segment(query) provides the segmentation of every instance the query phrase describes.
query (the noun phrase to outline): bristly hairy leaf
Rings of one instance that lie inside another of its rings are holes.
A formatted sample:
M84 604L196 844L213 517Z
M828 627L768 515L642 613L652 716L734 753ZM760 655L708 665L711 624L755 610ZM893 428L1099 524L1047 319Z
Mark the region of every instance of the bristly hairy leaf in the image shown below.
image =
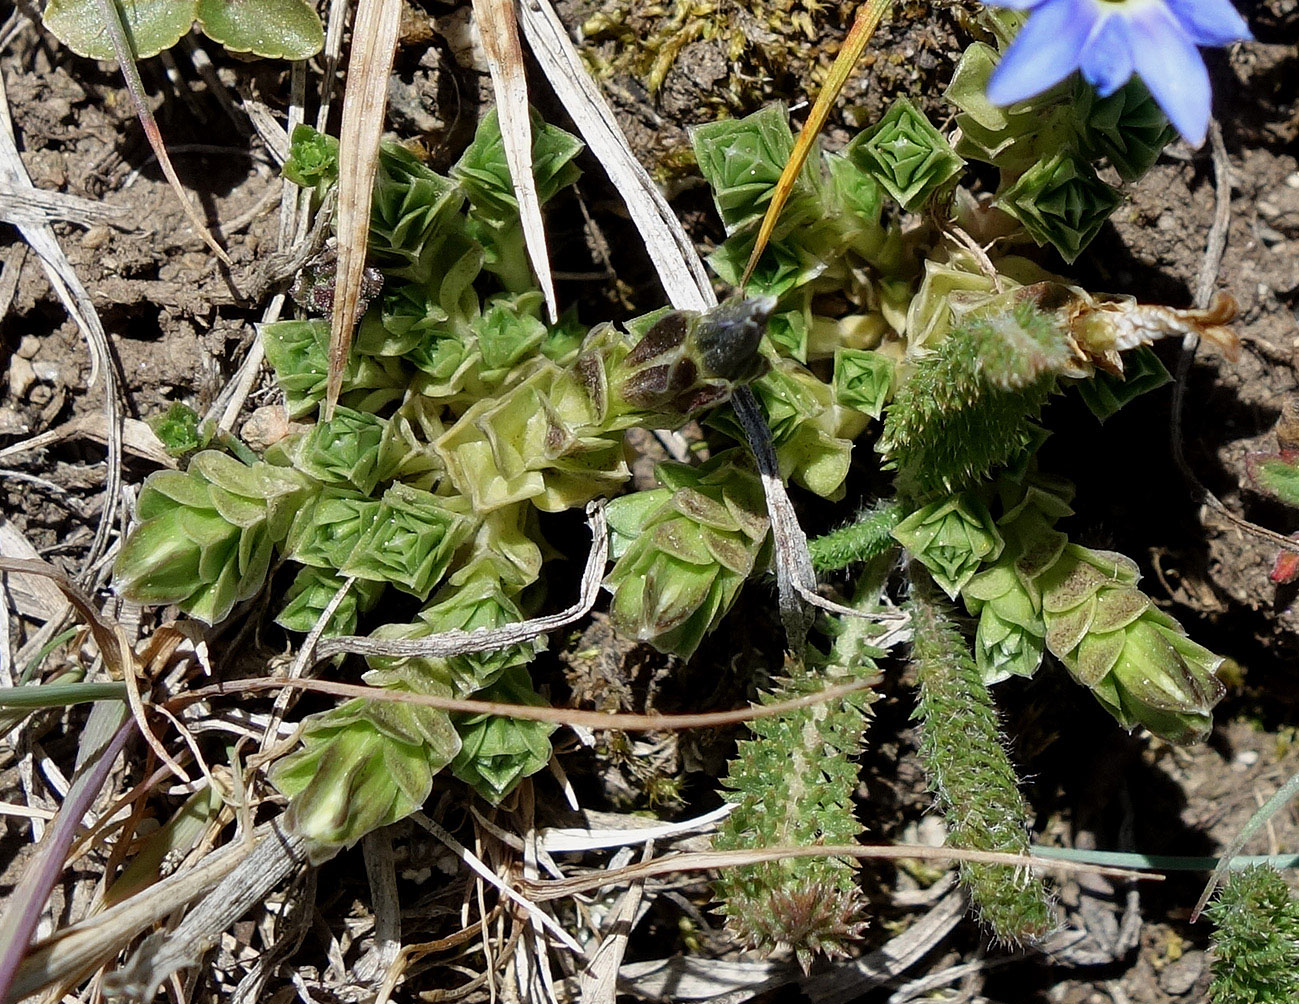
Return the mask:
M1071 358L1065 337L1050 317L1022 303L1013 312L969 319L946 337L934 352L921 356L889 404L879 448L898 471L899 485L922 496L942 490L955 491L973 484L1033 443L1031 425Z
M1271 1004L1299 999L1299 905L1282 875L1272 867L1257 865L1232 873L1205 914L1217 925L1213 935L1213 977L1208 997L1211 1004Z
M912 659L920 688L915 716L921 723L920 753L934 795L946 821L952 846L1025 854L1029 851L1027 808L1019 792L1016 774L1007 754L995 707L963 638L927 583L916 583L909 608L914 632ZM1018 944L1046 934L1053 922L1043 882L1033 874L1006 866L963 863L959 870L980 919L1000 941Z

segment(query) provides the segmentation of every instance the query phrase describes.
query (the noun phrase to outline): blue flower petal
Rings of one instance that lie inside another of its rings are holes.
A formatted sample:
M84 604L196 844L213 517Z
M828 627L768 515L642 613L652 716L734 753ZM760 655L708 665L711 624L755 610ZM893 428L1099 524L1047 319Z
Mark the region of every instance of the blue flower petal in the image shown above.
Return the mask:
M1228 0L1164 0L1172 15L1193 43L1205 46L1224 46L1236 41L1252 40L1252 36L1244 20Z
M1084 78L1095 87L1101 97L1108 97L1125 84L1132 74L1134 66L1130 36L1127 19L1119 15L1109 15L1086 45L1081 62L1081 68Z
M994 105L1008 105L1029 98L1050 88L1078 68L1083 47L1096 23L1096 4L1091 0L1047 0L1036 8L995 70L989 82L987 96Z
M1197 147L1203 144L1210 114L1211 94L1207 71L1197 50L1164 6L1153 4L1128 17L1131 44L1136 71L1174 127L1190 145Z

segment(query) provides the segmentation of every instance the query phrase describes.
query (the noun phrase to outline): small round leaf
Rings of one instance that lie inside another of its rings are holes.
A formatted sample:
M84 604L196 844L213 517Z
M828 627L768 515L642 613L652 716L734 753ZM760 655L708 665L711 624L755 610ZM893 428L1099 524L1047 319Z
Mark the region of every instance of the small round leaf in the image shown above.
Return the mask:
M137 59L147 58L173 46L191 27L196 15L196 0L118 0L118 8ZM81 56L104 60L115 60L117 56L106 28L100 0L50 0L43 17L44 25L64 44Z
M250 52L262 57L292 59L305 59L319 52L323 45L323 30L319 17L312 6L304 0L197 0L197 16L201 29L206 35L233 52Z

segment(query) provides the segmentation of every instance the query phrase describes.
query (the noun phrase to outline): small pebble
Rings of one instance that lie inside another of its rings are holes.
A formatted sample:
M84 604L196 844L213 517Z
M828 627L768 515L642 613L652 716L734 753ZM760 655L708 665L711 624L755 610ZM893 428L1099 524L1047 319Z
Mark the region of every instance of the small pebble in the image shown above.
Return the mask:
M1294 172L1286 177L1284 182L1286 186L1292 189L1299 189L1299 172Z
M111 237L111 229L104 225L94 225L87 229L81 239L81 245L88 250L97 250L107 244Z
M1257 750L1242 750L1236 754L1232 761L1232 770L1239 772L1243 772L1258 762L1259 758L1259 754Z
M22 435L28 433L30 429L17 412L10 408L0 408L0 436L7 436Z
M41 346L41 341L37 336L28 334L22 337L16 352L19 357L30 360L36 355Z
M10 395L15 400L22 399L36 380L36 376L31 363L27 359L20 356L14 356L10 362L7 376Z
M42 383L37 383L31 389L27 397L33 405L43 406L51 401L54 396L54 390L49 386Z
M32 363L33 370L37 379L49 383L59 383L61 371L60 367L58 363L50 360L39 360Z
M1184 995L1192 989L1205 969L1205 953L1198 951L1189 951L1176 961L1169 964L1160 973L1158 981L1160 988L1166 993L1172 996Z

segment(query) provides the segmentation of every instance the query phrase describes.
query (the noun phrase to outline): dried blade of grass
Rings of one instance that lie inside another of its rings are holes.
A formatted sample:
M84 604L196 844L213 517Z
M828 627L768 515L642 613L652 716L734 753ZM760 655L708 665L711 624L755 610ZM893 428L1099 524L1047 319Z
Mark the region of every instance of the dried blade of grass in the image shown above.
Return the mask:
M556 921L527 899L514 890L495 874L474 854L465 847L440 825L422 812L417 811L410 818L441 842L467 866L509 900L522 908L533 921L548 931L580 958L584 958L584 952L580 945L558 925Z
M729 816L736 804L725 801L721 806L703 815L679 822L647 825L644 817L587 811L588 818L606 825L584 828L546 827L539 832L539 845L550 853L583 853L593 850L633 845L655 840L659 841L688 834L700 834L712 832L719 821Z
M621 869L554 880L521 880L520 885L538 903L587 892L616 883L691 872L716 870L772 861L811 857L837 857L856 860L886 860L909 859L959 861L1101 875L1132 880L1163 881L1162 875L1111 866L1004 852L974 850L940 846L896 844L886 845L826 845L780 846L745 850L696 852L672 854Z
M16 609L21 615L48 622L62 617L69 605L62 592L47 577L22 574L11 574L4 577L4 586ZM0 517L0 555L17 559L40 560L39 555L24 533L6 518Z
M740 283L742 289L746 287L772 233L797 179L814 147L836 99L849 78L864 48L893 0L869 0L859 8L851 28L829 72L825 83L801 131L788 161L781 173L771 200L761 222L755 243Z
M472 5L486 55L492 83L506 160L517 200L526 248L538 284L545 297L550 323L557 323L559 316L540 205L533 174L531 125L525 70L515 14L514 0L473 0Z
M529 0L517 7L520 26L547 80L573 120L592 154L597 158L622 197L672 305L680 309L705 310L717 303L701 259L677 217L645 169L636 159L597 83L591 78L569 36L548 0Z
M371 893L371 908L374 918L374 940L370 948L353 968L352 975L357 983L366 986L379 985L395 963L401 950L401 913L391 829L366 834L361 841L366 874Z
M132 955L122 967L105 978L104 987L108 993L148 999L156 987L181 969L198 964L218 935L245 914L254 904L263 902L270 890L308 862L304 838L282 828L276 820L266 826L265 834L254 847L181 922L174 931L151 935Z
M104 23L105 30L113 47L127 91L148 142L154 153L166 179L176 196L186 217L202 240L227 267L232 267L233 263L224 249L218 244L204 221L192 204L172 164L159 128L148 103L144 86L138 70L133 49L115 0L97 0Z
M607 933L601 941L588 965L579 974L581 1004L615 1004L618 990L618 977L628 943L630 933L638 914L644 891L644 881L636 881L631 884L612 913L608 917ZM646 841L641 862L650 860L653 853L653 841Z
M16 226L24 224L66 222L84 226L100 223L120 225L128 209L66 194L33 189L15 190L6 184L0 184L0 220Z
M49 896L60 875L80 822L99 794L132 731L128 709L120 702L103 702L95 705L82 735L78 750L78 762L72 784L54 821L47 831L34 860L28 865L17 887L8 898L4 915L0 922L0 1001L8 1001L22 960L30 944Z
M85 584L95 577L94 564L107 550L112 526L117 514L121 494L122 422L116 378L107 337L92 300L77 276L48 224L18 226L19 233L40 258L49 281L68 313L86 338L92 365L89 383L91 387L102 375L105 389L104 415L107 432L107 466L104 503L80 579ZM34 186L18 153L3 78L0 74L0 180L6 181L14 190L33 190Z
M17 1000L39 992L57 983L85 977L112 958L145 928L160 921L207 891L233 871L252 852L252 845L241 841L226 846L207 855L193 867L169 876L138 894L98 914L66 927L35 946L21 967L12 988L12 999ZM263 835L270 832L270 824L266 824L256 832Z
M522 720L581 726L594 730L611 731L679 731L726 726L779 715L821 702L828 702L870 687L873 681L858 681L831 687L787 701L726 711L675 715L652 715L597 712L566 708L450 698L368 686L310 679L254 678L226 682L178 694L165 703L169 707L220 696L285 688L295 688L337 696L395 703L407 703L457 713L494 715Z
M668 203L633 154L607 103L582 63L562 23L547 0L531 0L518 6L520 22L546 77L625 202L672 305L678 309L705 310L718 302L697 252ZM769 428L749 390L742 388L733 401L760 468L771 522L786 531L776 536L776 560L782 618L793 650L800 649L809 618L798 601L816 587L807 545L775 463Z
M341 390L341 384L358 316L367 245L373 187L386 108L389 79L400 25L401 0L359 0L353 28L351 50L340 132L336 281L331 326L328 376L323 418L331 418Z

